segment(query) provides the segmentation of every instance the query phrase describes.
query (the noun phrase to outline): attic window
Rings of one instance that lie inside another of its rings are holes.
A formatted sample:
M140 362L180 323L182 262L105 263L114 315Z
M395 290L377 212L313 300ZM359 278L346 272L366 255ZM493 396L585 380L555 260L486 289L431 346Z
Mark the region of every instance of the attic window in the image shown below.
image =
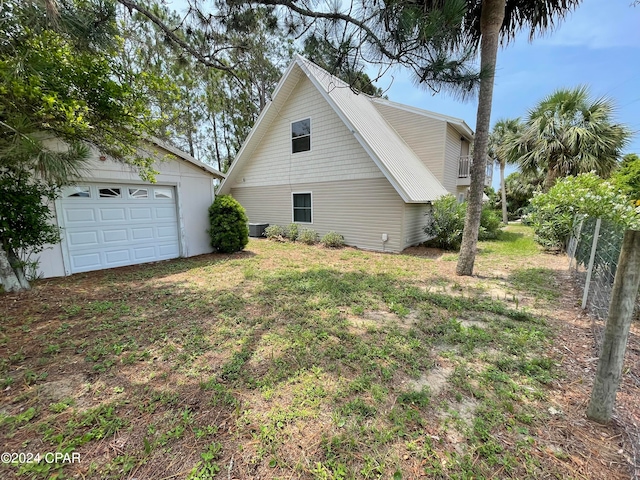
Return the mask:
M311 123L310 118L309 118L291 123L292 139L292 153L297 153L311 150Z

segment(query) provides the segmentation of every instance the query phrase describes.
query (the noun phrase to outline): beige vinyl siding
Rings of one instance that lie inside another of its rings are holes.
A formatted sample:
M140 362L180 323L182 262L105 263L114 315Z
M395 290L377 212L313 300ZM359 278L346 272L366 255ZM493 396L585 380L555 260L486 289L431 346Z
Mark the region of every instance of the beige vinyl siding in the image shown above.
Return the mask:
M447 125L445 155L445 176L442 182L444 187L452 194L456 195L457 191L458 166L462 148L461 135L457 130L450 125ZM465 140L464 144L469 144Z
M442 184L444 176L444 142L447 122L420 115L387 105L374 102L375 106L385 119L415 153L422 162Z
M310 182L384 177L382 173L349 130L309 80L305 76L297 84L286 103L275 118L251 156L244 165L232 188L258 186L306 183ZM291 154L291 123L307 118L311 118L311 151Z
M426 215L431 212L431 204L405 204L404 209L404 230L403 237L404 243L403 248L419 244L426 241L428 238L424 232L424 228L427 222L427 218Z
M384 178L367 179L300 184L232 188L231 193L245 208L250 222L286 225L292 222L292 192L312 192L312 224L298 224L303 228L312 228L321 236L332 230L344 236L346 244L363 249L396 252L402 250L404 243L401 236L404 203L390 183ZM388 234L388 241L383 245L382 233Z

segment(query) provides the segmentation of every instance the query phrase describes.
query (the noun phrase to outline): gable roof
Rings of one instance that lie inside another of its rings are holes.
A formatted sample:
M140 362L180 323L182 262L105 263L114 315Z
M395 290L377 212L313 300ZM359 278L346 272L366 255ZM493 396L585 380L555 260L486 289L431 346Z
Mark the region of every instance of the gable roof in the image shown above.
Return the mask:
M317 89L355 137L397 192L406 203L427 203L449 193L399 135L383 117L373 103L379 100L362 93L355 93L348 84L337 78L301 56L297 54L274 91L272 100L263 110L249 135L245 141L218 192L224 194L229 192L245 161L257 147L271 124L301 78L305 75ZM464 121L432 113L446 122L449 118L462 128ZM408 107L424 114L432 114L425 111ZM387 102L394 106L399 104Z
M157 147L165 151L181 160L185 161L201 169L215 177L220 179L224 179L225 175L216 169L198 160L187 153L179 149L156 137L149 137L148 141Z

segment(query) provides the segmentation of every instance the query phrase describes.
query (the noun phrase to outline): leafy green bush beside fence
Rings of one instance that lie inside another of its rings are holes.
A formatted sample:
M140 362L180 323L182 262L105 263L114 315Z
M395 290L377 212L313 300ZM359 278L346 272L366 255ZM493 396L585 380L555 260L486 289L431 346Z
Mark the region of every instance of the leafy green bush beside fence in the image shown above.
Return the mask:
M534 230L536 241L546 248L565 249L569 237L575 225L576 220L580 215L606 219L616 224L630 228L639 228L638 216L633 205L629 201L626 196L610 183L602 179L593 173L588 173L575 176L570 176L560 180L546 193L542 193L535 195L531 202L533 210L530 216L530 220Z

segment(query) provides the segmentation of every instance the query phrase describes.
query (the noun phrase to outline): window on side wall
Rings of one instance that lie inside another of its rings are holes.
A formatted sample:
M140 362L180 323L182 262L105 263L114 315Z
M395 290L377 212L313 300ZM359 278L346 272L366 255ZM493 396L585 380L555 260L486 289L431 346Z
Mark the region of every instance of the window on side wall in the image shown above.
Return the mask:
M312 223L312 197L311 193L292 193L293 209L293 222L306 223Z
M309 118L291 123L292 143L292 153L297 153L311 150L311 120Z

